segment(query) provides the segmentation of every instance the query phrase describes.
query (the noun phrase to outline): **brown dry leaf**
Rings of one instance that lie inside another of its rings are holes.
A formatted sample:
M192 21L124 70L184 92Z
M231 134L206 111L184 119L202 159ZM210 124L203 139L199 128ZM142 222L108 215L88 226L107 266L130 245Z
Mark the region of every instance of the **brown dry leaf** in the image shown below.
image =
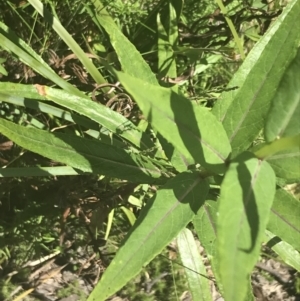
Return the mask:
M6 141L2 143L0 143L0 151L6 151L11 149L13 145L13 142L11 141Z

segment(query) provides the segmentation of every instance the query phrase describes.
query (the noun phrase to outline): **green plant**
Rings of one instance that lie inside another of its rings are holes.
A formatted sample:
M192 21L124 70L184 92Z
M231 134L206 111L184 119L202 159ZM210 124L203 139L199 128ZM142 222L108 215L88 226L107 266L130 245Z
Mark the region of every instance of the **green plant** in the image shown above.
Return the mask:
M162 250L171 240L178 236L182 260L187 267L199 272L195 274L187 273L191 292L195 300L211 300L208 282L203 276L205 272L192 237L185 227L192 221L202 245L211 262L218 286L226 301L253 300L250 284L250 274L259 257L262 242L270 242L277 235L281 240L271 247L287 263L299 271L300 232L297 218L300 212L300 202L283 188L286 184L300 181L299 78L300 53L299 48L300 32L293 28L299 28L300 0L292 0L268 31L254 47L211 109L192 103L170 79L177 78L178 24L183 5L182 1L169 1L156 16L158 37L157 54L158 70L163 71L162 87L148 65L134 46L122 33L99 0L92 0L84 7L100 30L104 29L117 56L122 72L118 71L101 58L97 58L111 78L117 79L138 105L146 120L135 119L131 120L108 108L91 101L90 97L58 76L29 46L17 37L4 24L0 24L0 38L2 47L12 52L44 77L50 79L62 90L43 85L26 85L1 82L0 101L31 108L37 108L44 113L52 114L63 121L74 123L77 127L68 133L46 131L31 124L26 127L1 118L0 131L19 146L66 165L57 167L7 168L0 171L3 176L20 176L92 173L121 179L136 183L145 183L159 186L157 193L147 202L116 255L88 300L105 300L119 290ZM80 60L97 84L106 84L104 77L54 16L49 13L38 0L29 0L39 13L52 20L52 26ZM190 56L194 65L199 61L198 54ZM263 131L264 139L261 143L256 139ZM167 14L167 18L161 18L160 13ZM194 258L194 263L189 263L188 258Z

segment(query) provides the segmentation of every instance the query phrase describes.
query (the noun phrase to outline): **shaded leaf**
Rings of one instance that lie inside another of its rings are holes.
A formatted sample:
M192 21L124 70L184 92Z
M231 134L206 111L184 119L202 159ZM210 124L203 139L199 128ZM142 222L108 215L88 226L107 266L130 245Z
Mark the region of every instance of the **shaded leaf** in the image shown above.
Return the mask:
M300 133L300 47L296 56L284 74L270 108L267 118L265 128L265 135L266 141L271 141L283 137L296 135Z
M294 28L300 28L300 1L294 0L288 5L263 37L253 48L247 57L243 64L235 74L228 86L231 90L222 93L221 97L214 107L213 112L223 124L232 146L234 156L248 148L259 133L263 127L266 116L270 106L270 103L274 96L279 83L284 72L294 57L300 38L300 31Z
M126 152L124 149L102 143L99 141L91 140L59 133L52 133L32 128L26 128L0 118L0 132L19 145L29 150L51 159L68 165L86 172L96 173L118 178L127 179L136 182L153 183L157 179L162 177L163 169L155 166L148 158L131 153Z
M184 155L188 158L192 157L197 162L203 166L213 171L220 173L224 172L225 168L224 162L230 154L231 148L227 137L221 123L217 121L214 115L205 108L193 104L186 98L177 94L170 89L155 86L146 83L136 78L133 78L126 74L118 72L117 74L120 81L126 89L135 99L147 120L151 123L152 126L158 130L161 135Z
M155 196L148 201L146 207L143 208L140 215L132 229L129 233L115 257L103 275L100 281L88 299L89 301L96 300L98 301L105 300L121 288L132 278L162 250L187 224L191 220L203 203L209 187L207 182L199 177L198 174L186 172L178 175L159 190ZM121 272L122 277L119 276Z
M275 192L275 176L273 171L267 162L259 160L249 153L244 153L237 157L235 161L231 163L222 183L219 204L217 227L217 256L218 264L220 269L219 274L223 288L225 300L236 301L244 300L247 294L247 289L250 279L250 274L258 259L260 252L260 248L264 237L264 233L268 220Z

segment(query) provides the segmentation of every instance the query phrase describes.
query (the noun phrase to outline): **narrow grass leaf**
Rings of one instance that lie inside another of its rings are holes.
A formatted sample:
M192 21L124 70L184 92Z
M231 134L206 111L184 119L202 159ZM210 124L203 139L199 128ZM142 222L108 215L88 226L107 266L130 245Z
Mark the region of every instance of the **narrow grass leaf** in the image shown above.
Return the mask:
M176 78L177 76L176 64L173 49L176 45L178 41L178 35L176 38L177 30L178 32L177 25L176 12L172 5L171 1L169 4L169 15L168 22L166 30L160 18L160 14L157 14L157 20L158 42L158 64L159 76L160 78L165 77Z
M71 112L46 104L42 102L14 95L8 91L4 91L10 93L8 94L0 92L0 100L5 102L10 103L15 105L37 110L44 113L60 118L69 122L75 123L75 118L77 124L99 131L99 125L96 123L86 118L79 116L79 115L73 118ZM0 82L0 91L3 91L1 88L2 86Z
M250 274L255 265L259 257L261 244L263 239L275 193L275 176L273 171L267 162L259 160L249 153L243 153L231 163L221 185L221 189L217 225L217 258L220 270L219 273L224 292L223 296L225 300L236 301L244 300L246 296L250 280Z
M294 247L295 249L300 250L300 201L293 197L290 193L283 189L278 189L276 192L273 204L271 210L267 227L267 229Z
M85 67L97 84L101 84L106 83L106 81L90 59L82 49L73 38L66 30L61 24L58 19L49 12L45 7L41 1L37 0L28 0L29 3L37 10L39 14L45 18L45 19L53 28L65 43L69 46L72 51Z
M296 0L290 2L268 31L262 38L253 48L242 65L229 83L228 88L233 88L229 91L223 92L219 100L213 108L213 112L223 124L232 146L234 156L248 148L257 136L263 127L266 116L275 93L282 76L295 55L300 39L300 31L294 28L300 28L300 1Z
M203 166L215 172L224 172L225 167L224 163L230 153L231 149L228 139L221 123L207 109L193 104L185 97L177 94L170 89L155 86L123 73L119 72L117 74L120 81L129 93L134 97L145 117L158 132L185 156L189 158L191 157Z
M278 240L278 236L277 238L272 232L266 230L266 236L268 241L267 244L274 252L278 254L283 261L288 265L294 268L296 271L300 272L300 253L296 250L294 249L292 245L289 244L285 241Z
M265 129L265 139L269 142L282 137L296 135L300 133L300 47L296 56L284 74L274 98L273 98L266 122Z
M24 63L43 76L53 82L66 91L78 96L86 97L84 93L80 91L75 87L64 80L52 70L44 60L38 55L21 39L10 29L4 24L0 21L0 37L1 47L8 51L13 53Z
M123 71L129 74L134 77L139 78L145 81L154 84L158 84L155 76L148 65L132 43L127 39L106 10L102 3L98 0L91 0L95 10L88 6L86 6L89 13L94 21L95 21L96 25L100 24L105 30L109 36L110 41L116 52L119 60L121 64Z
M209 187L207 182L199 177L196 173L185 172L168 181L156 195L148 201L132 229L128 234L126 238L112 262L104 273L99 283L89 297L88 301L98 301L105 300L116 292L121 288L131 279L147 264L157 255L158 255L167 244L178 235L178 234L191 220L203 203Z
M189 229L183 229L177 237L177 243L180 256L182 263L185 268L185 271L189 285L190 292L192 296L193 300L204 301L212 301L212 297L210 287L210 282L207 276L206 269L202 259L197 245L192 233Z
M147 158L131 153L126 152L124 149L102 143L99 141L91 140L59 133L52 133L32 128L26 128L0 118L0 132L22 147L58 162L60 162L85 172L95 173L128 180L135 182L148 183L152 183L162 177L162 169L158 168Z
M91 101L84 98L75 96L64 91L48 87L47 86L35 85L36 88L39 94L43 95L45 98L65 107L87 117L108 129L109 130L119 136L122 137L133 144L143 149L146 149L153 146L153 145L150 139L146 134L139 131L137 127L129 120L127 118L105 106Z

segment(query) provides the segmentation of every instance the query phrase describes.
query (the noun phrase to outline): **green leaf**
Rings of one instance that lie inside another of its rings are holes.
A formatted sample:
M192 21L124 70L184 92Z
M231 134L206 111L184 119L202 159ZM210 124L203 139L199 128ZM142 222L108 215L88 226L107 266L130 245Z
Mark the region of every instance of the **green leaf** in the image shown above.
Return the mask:
M267 118L265 128L265 139L269 142L282 137L298 135L300 132L300 47L296 56L284 74L270 108Z
M72 51L85 67L97 84L102 84L107 83L102 75L87 55L77 43L72 36L66 30L62 25L58 19L51 13L50 13L40 0L28 0L29 3L37 10L40 15L44 17L45 21L49 23L57 33L64 42L69 46ZM108 88L104 88L104 90L108 91Z
M176 64L175 58L173 50L176 45L177 45L178 41L178 32L177 23L176 12L172 4L172 1L169 2L169 18L167 19L166 30L163 23L165 20L161 21L160 14L157 14L158 40L158 64L159 76L160 78L168 76L168 77L175 78L177 77L177 73Z
M204 248L211 265L213 272L215 278L218 285L219 292L222 294L223 290L219 274L220 269L218 259L216 256L216 239L218 207L218 203L216 200L216 196L211 195L210 194L204 205L200 208L197 215L193 218L193 223L201 244ZM248 291L244 301L251 301L255 299L252 293L252 289L250 281L247 288Z
M266 236L268 241L267 244L273 251L275 251L286 264L292 267L299 272L300 272L300 253L291 246L291 245L284 241L280 241L274 234L269 231L266 230Z
M251 51L244 62L228 85L232 90L222 93L221 97L212 110L219 120L222 121L232 146L234 156L248 148L257 136L263 127L266 116L270 106L270 103L274 96L279 83L284 72L293 59L300 40L300 31L294 28L300 28L300 1L294 0L285 8L283 12L267 32Z
M272 156L267 158L267 161L272 167L275 172L276 176L288 180L300 179L300 148L296 146L296 148L287 151L283 151L273 155Z
M63 89L77 96L86 97L84 93L80 91L75 87L63 79L53 71L45 61L37 54L21 39L10 29L4 24L0 21L0 35L1 47L5 49L10 52L13 52L21 61L46 78L50 80L55 83Z
M146 149L153 146L152 142L148 136L140 131L138 129L133 123L126 118L120 114L103 105L93 102L84 98L73 95L61 90L55 89L46 86L36 85L35 86L39 94L43 95L45 98L85 116L98 123L119 136L124 138L133 144L143 149Z
M222 183L219 204L217 227L217 258L220 270L219 273L224 292L223 296L225 300L236 301L244 300L246 296L250 279L250 274L259 257L261 244L263 240L266 227L275 193L275 176L273 171L267 162L259 160L249 153L243 153L231 163Z
M209 187L207 182L203 180L195 173L184 172L172 179L158 191L156 195L148 201L146 207L143 208L139 217L132 229L128 234L120 249L106 271L104 273L99 283L89 297L88 301L96 300L98 301L105 300L121 288L132 278L162 250L191 220L203 203Z
M182 263L185 269L185 271L189 285L189 287L193 300L206 301L212 300L212 298L209 279L207 277L206 268L204 264L200 255L199 250L192 233L189 229L183 229L177 237L177 242L178 248Z
M134 97L145 117L153 127L157 129L161 135L184 155L188 158L192 157L195 161L199 163L204 167L216 172L221 173L225 170L225 161L230 154L231 148L227 137L222 125L211 112L204 108L193 104L185 97L177 94L170 89L154 86L136 78L133 78L126 74L119 72L117 74L120 81L129 93Z
M276 192L270 215L268 224L267 229L291 245L296 249L300 250L300 224L299 220L300 214L300 202L296 199L289 193L283 189L278 189Z
M79 175L84 173L77 170L77 171L71 167L67 166L58 166L54 167L34 167L8 168L0 168L0 177L31 177L36 176L40 177L43 176L45 177L50 176L75 175Z
M162 177L162 169L155 166L148 158L131 153L126 152L124 149L102 143L100 141L90 140L74 136L67 135L59 133L52 133L32 128L26 128L0 118L0 132L19 145L29 150L51 159L68 165L74 168L80 169L81 171L101 174L122 179L127 179L134 182L151 183Z
M198 237L201 245L205 250L208 259L211 265L216 282L218 283L219 291L222 295L222 286L219 275L219 270L220 270L217 259L216 254L216 241L217 221L218 207L218 203L216 199L218 197L209 194L205 203L199 210L197 214L193 219L193 224L195 228Z
M214 261L214 257L216 252L216 234L218 205L217 201L210 197L200 209L198 213L194 218L193 223L201 244L204 248L210 261Z
M96 25L100 24L105 30L109 36L110 41L116 52L119 60L124 71L134 77L139 78L145 81L154 84L158 84L155 76L152 72L149 66L142 57L135 47L124 35L106 10L102 3L98 0L93 0L92 2L95 8L95 10L86 5L88 11Z

